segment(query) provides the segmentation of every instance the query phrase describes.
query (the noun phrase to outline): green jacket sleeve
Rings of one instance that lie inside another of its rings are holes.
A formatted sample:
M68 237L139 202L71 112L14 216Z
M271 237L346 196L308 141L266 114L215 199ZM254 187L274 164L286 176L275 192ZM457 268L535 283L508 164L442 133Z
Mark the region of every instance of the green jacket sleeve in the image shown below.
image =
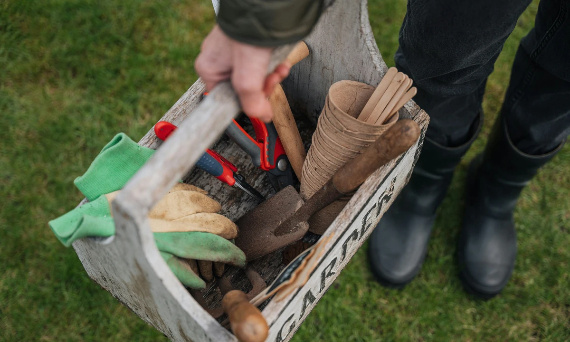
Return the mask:
M272 47L296 42L308 35L316 23L323 9L323 0L221 0L217 21L224 33L233 39L252 45Z

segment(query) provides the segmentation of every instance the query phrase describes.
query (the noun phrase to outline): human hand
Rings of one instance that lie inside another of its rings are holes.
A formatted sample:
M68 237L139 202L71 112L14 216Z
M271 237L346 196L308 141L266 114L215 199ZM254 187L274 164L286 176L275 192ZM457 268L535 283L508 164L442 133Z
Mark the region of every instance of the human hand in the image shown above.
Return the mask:
M232 85L238 96L243 110L248 116L258 118L266 122L271 121L273 113L268 98L271 94L275 86L288 76L291 65L286 61L277 66L272 73L266 74L273 48L255 46L239 42L230 38L216 25L203 42L201 47L201 51L195 63L195 68L206 85L207 91L211 91L217 84L225 80L231 79Z

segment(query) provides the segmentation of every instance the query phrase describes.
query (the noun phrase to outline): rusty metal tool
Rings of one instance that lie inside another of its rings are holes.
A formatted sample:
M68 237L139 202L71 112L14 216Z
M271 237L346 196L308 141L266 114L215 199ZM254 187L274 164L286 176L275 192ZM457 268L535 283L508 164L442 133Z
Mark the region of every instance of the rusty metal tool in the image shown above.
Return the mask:
M380 167L407 150L418 140L420 133L420 128L413 120L403 119L396 123L361 154L341 167L325 185L304 203L299 194L293 188L286 188L239 219L236 223L240 229L240 234L236 240L236 244L246 255L248 261L254 260L288 245L302 238L309 228L308 221L312 214L328 205L345 194L352 192L365 181L367 177Z

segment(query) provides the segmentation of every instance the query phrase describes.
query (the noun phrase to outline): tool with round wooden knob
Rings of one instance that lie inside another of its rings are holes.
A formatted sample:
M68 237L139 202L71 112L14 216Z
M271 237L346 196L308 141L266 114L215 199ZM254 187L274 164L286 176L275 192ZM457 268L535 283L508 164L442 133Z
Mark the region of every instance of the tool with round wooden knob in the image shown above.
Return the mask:
M261 342L266 340L269 330L268 324L258 308L249 302L247 296L244 292L237 290L232 290L225 295L222 300L222 307L229 317L230 325L232 331L239 341L246 342Z

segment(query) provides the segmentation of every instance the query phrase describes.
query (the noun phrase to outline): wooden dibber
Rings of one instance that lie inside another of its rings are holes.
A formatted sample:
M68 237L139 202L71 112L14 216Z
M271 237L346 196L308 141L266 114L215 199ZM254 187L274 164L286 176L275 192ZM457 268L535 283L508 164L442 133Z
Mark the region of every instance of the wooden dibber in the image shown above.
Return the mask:
M417 124L413 120L405 119L397 122L361 154L348 162L319 190L305 202L292 186L283 189L272 197L241 217L236 223L240 228L240 233L234 243L244 252L248 262L273 252L278 249L289 245L301 239L309 229L308 219L316 212L322 209L336 200L356 189L368 176L381 166L405 151L417 141L420 131Z
M302 170L306 155L306 151L287 99L282 87L278 84L275 88L269 99L274 116L273 117L273 123L286 153L292 168L298 179L301 179Z
M306 157L306 152L299 132L287 99L282 87L278 84L275 88L269 99L274 115L273 122L288 158L295 173L298 179L301 179L303 164ZM293 66L294 65L309 55L309 49L305 43L301 41L295 47L287 57L287 61Z
M266 340L269 330L268 324L259 309L250 303L245 293L238 290L232 290L225 295L222 300L222 305L224 312L228 313L231 329L232 331L239 341L246 342L262 342Z
M337 171L330 182L334 187L336 191L342 194L350 193L366 180L366 178L380 166L385 164L410 148L418 139L420 135L420 129L415 121L408 119L402 119L395 124L372 145L367 148L363 153Z
M355 190L377 169L408 149L419 139L420 129L415 121L404 119L397 122L385 133L381 136L361 154L349 161L337 171L327 183L311 197L289 218L280 224L274 231L275 236L278 237L289 232L299 230L297 227L307 224L308 219L316 212L343 196ZM260 218L256 223L264 225ZM244 230L250 227L243 227Z

